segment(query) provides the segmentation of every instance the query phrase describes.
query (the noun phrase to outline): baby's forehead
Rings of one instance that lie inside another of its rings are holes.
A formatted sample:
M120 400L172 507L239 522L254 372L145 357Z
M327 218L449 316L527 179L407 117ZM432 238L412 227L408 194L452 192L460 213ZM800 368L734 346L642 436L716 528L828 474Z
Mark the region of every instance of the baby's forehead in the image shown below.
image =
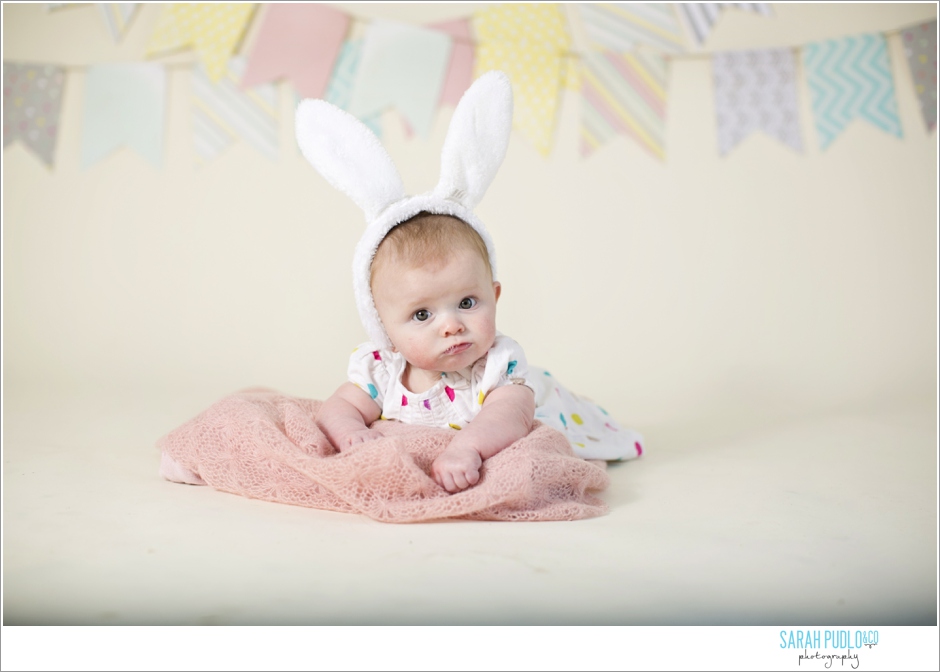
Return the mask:
M386 269L393 273L399 273L404 271L415 270L431 274L448 272L455 265L462 265L466 264L488 270L487 260L479 252L470 245L456 245L450 249L418 255L412 255L404 254L399 251L392 251L382 256L381 263L374 266L373 271L380 269Z

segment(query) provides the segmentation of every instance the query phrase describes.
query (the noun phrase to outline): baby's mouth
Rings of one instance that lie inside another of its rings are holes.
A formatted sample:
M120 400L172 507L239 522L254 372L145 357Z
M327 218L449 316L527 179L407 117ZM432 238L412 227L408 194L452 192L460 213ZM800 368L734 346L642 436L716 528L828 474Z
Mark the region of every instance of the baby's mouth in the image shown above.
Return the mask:
M460 343L451 347L444 351L443 355L448 356L458 354L466 350L472 346L472 343Z

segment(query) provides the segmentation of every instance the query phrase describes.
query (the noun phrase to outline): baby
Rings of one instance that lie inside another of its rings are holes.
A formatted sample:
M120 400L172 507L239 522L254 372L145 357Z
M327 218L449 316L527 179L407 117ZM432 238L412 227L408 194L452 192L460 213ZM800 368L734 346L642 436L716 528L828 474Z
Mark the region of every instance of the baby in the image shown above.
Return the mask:
M370 342L360 345L350 357L349 378L324 404L317 424L339 450L381 436L369 427L378 418L460 429L432 466L432 478L452 494L478 483L482 462L529 433L533 425L535 405L533 386L526 381L526 360L519 345L496 331L495 316L502 285L494 280L485 243L469 225L454 217L423 212L392 228L380 244L372 261L370 282L374 303L392 346L384 349Z
M340 450L381 436L371 425L380 418L457 430L448 446L432 465L432 478L451 494L477 484L483 462L527 434L537 420L565 433L575 454L588 459L619 460L637 457L642 450L639 435L618 425L598 405L565 389L546 371L529 366L520 345L495 330L495 309L502 289L497 279L495 247L487 229L473 210L494 178L507 150L512 123L512 87L506 74L494 71L484 74L470 86L455 109L442 150L440 179L434 190L413 196L406 195L399 173L376 136L356 118L323 100L303 100L297 109L296 132L302 154L331 185L348 195L365 213L366 227L353 255L353 282L358 311L369 340L351 354L347 380L323 405L318 421L327 438Z

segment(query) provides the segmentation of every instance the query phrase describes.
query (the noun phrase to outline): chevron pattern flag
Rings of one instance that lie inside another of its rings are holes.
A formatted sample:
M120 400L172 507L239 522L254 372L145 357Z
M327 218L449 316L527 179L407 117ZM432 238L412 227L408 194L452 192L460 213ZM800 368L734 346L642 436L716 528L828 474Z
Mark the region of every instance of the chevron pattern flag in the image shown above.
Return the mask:
M902 137L885 38L880 34L863 34L844 38L808 44L803 48L803 63L811 95L816 127L821 149L825 149L852 119L858 117L868 121L884 131Z
M725 155L737 144L755 130L760 130L801 152L802 145L797 98L795 56L790 48L765 50L721 52L714 55L712 59L719 146L721 155Z
M769 3L674 3L680 16L684 21L696 43L701 46L709 35L724 9L733 8L757 13L767 17L772 15Z
M228 70L223 78L216 83L210 79L204 66L193 69L192 79L192 109L193 139L199 165L203 165L217 157L239 138L246 140L264 155L273 160L278 159L279 117L277 90L273 84L266 84L243 92L239 84L246 65L246 58L239 56L230 58Z
M665 53L680 53L685 51L681 29L676 17L671 8L663 3L614 3L606 4L583 3L574 5L579 12L587 34L594 48L620 52L632 51L642 44Z
M582 103L581 154L586 156L617 134L626 134L659 159L664 159L664 133L666 106L667 65L664 57L646 52L618 53L606 51L587 52L583 57L581 80Z

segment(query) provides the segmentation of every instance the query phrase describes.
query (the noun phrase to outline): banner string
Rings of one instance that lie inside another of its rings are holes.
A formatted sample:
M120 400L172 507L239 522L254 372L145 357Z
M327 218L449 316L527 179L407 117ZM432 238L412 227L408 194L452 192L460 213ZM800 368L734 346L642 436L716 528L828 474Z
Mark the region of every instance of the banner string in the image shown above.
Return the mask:
M777 46L755 47L696 53L678 53L663 52L647 47L640 47L636 50L642 49L660 54L666 61L687 61L708 60L718 53L725 53L729 51L738 51L780 49L790 49L796 52L801 51L806 45L785 45ZM99 63L74 65L49 62L23 61L15 61L10 58L3 61L36 63L38 65L54 65L70 72L81 72L93 67L115 63L128 63L128 61L104 61ZM932 20L923 21L899 28L885 31L860 31L860 33L871 32L877 32L886 38L895 36ZM190 70L200 62L195 56L193 59L180 63L163 64L164 68L170 70ZM584 55L583 51L566 49L558 50L549 48L548 51L556 51L560 57L576 60L581 60ZM509 41L490 40L483 42L466 40L450 37L454 44L467 45L475 47L482 43L491 44L500 43L513 44ZM375 20L350 15L351 22L367 25ZM145 57L141 60L131 62L138 63L150 63L159 64L159 57L152 59Z

